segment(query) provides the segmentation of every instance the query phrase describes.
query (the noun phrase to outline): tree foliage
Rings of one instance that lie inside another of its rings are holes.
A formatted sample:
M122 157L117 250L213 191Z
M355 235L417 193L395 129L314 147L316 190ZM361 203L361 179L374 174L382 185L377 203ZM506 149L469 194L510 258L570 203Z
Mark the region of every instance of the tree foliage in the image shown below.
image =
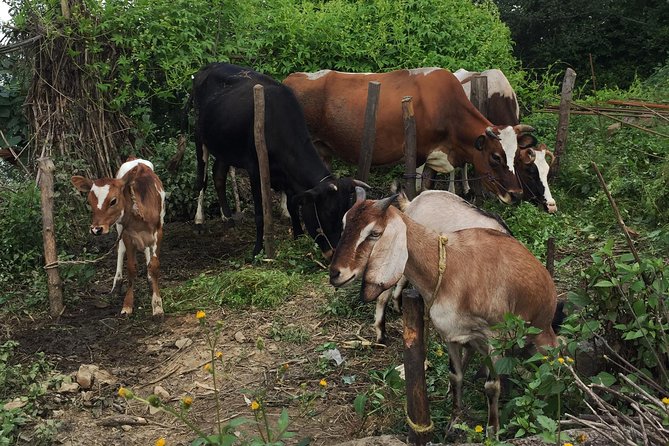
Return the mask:
M530 68L544 68L559 60L571 66L586 79L590 78L590 67L589 54L592 54L597 82L600 87L604 85L626 87L634 80L635 75L645 78L666 61L668 56L669 28L669 3L661 0L635 0L623 2L612 0L597 0L585 2L577 0L495 0L500 10L502 19L510 26L515 46L515 55L521 59L524 66Z

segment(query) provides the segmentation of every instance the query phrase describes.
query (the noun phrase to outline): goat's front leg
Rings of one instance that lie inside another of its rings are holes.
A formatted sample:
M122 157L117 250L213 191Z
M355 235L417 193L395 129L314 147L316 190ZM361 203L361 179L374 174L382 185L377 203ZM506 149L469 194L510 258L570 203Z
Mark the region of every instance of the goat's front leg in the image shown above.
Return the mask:
M128 286L123 303L121 314L131 315L133 311L134 299L134 285L137 274L137 270L136 249L129 237L124 236L123 240L126 247L126 257L128 273Z

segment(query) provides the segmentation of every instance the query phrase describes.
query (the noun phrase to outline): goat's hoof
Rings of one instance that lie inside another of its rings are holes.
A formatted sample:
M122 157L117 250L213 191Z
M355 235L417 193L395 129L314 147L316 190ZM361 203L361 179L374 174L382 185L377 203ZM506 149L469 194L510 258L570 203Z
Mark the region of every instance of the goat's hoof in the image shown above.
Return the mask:
M158 308L153 310L153 315L152 315L154 319L163 320L164 318L164 312L162 308Z

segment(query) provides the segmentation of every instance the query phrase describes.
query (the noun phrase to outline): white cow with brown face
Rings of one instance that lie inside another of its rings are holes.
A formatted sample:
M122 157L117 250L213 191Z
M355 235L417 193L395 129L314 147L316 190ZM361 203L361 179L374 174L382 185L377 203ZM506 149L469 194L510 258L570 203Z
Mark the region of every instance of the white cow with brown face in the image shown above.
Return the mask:
M530 340L537 346L558 344L551 324L556 308L556 289L548 271L523 245L511 237L491 229L466 229L445 234L439 234L417 223L390 205L395 196L379 201L365 200L364 189L357 189L358 199L344 217L344 230L329 269L331 284L337 287L351 283L356 279L362 279L361 298L367 302L374 300L383 292L395 284L404 274L422 295L432 323L447 344L452 371L451 378L455 415L462 409L463 347L476 349L486 357L491 353L488 338L491 333L490 327L502 321L505 314L510 313L517 315L542 331ZM495 436L499 428L498 402L500 391L499 378L491 361L486 361L489 367L485 391L488 402L488 436Z
M91 234L98 236L109 233L111 225L116 225L120 237L117 255L117 267L112 289L122 277L123 255L127 255L129 285L126 293L121 314L132 314L134 302L133 286L137 274L136 251L143 251L146 257L148 276L152 286L152 304L154 316L163 316L163 309L158 285L159 271L159 255L163 234L163 223L165 212L165 194L161 181L153 171L153 165L148 161L131 157L119 169L115 178L90 179L80 176L73 176L71 180L73 184L79 191L88 193L88 199L92 212Z

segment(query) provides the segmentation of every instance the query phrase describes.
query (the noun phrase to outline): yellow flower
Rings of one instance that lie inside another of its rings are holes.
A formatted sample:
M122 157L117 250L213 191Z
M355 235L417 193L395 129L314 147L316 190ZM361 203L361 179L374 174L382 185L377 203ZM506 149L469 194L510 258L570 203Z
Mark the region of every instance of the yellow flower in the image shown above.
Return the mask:
M190 408L193 402L193 398L189 396L184 396L186 397L182 398L182 403L185 409L186 407L186 409Z
M211 363L206 363L203 368L205 372L210 372L212 371L212 367Z
M668 405L669 407L669 397L664 397L663 399L662 397L662 402L664 405Z
M217 354L215 355L217 359L221 359L223 355L223 353L219 351L215 353Z
M564 442L563 446L573 446L573 444L571 443L567 443L569 442L565 443Z
M252 410L256 411L257 410L260 408L260 404L256 401L254 400L251 404L250 406Z
M204 318L206 317L206 313L204 311L200 310L196 312L196 318L199 320Z
M320 380L319 384L320 386L325 388L328 385L326 380L324 378Z
M442 357L444 353L443 349L440 347L438 347L435 353L437 357Z
M560 357L556 360L561 364L563 364L565 360L563 359L565 358Z
M543 360L548 360L548 356L543 356Z
M480 425L476 425L474 429L475 432L478 433L482 433L483 431L483 427Z
M572 363L574 362L574 359L570 357L566 357L567 362Z
M118 395L123 398L128 399L132 399L134 396L133 392L131 390L124 387L120 387L118 391Z
M162 438L158 438L155 443L155 446L164 446L166 445L166 441L165 438L161 437Z

